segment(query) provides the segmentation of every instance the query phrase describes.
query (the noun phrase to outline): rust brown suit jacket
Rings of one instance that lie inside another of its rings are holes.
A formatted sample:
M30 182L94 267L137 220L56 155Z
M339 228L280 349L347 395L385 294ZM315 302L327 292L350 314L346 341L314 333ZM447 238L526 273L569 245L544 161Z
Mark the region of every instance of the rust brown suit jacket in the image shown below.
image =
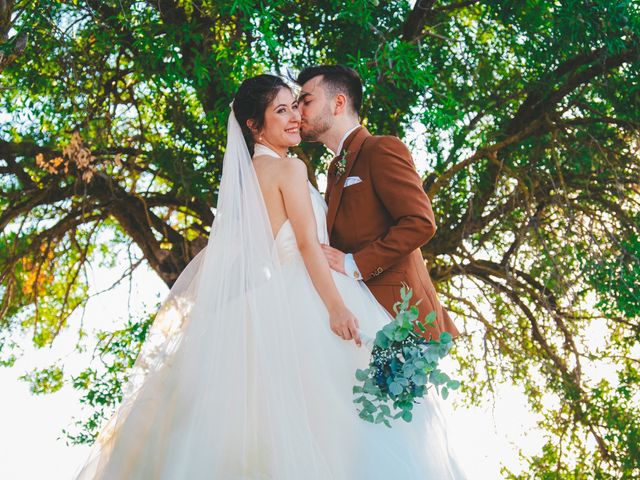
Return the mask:
M379 302L393 315L393 304L400 300L400 290L402 283L406 283L414 292L412 300L422 299L419 307L421 320L431 311L436 311L435 327L427 327L426 338L438 339L442 331L447 331L455 337L459 334L447 311L441 305L419 249L435 235L436 225L430 201L424 190L409 150L396 136L373 136L363 127L359 127L346 138L343 148L347 152L345 170L341 176L336 174L336 158L329 167L326 197L328 205L327 222L331 245L344 252L353 253L355 261L368 287ZM362 181L344 188L346 177L357 176Z

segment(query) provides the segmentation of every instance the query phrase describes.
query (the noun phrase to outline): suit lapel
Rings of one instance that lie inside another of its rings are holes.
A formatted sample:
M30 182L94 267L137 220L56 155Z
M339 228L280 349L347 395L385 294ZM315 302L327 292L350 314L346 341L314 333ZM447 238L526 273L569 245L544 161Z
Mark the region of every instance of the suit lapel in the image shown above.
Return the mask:
M359 155L360 148L366 139L372 135L362 126L347 138L343 147L348 152L346 158L345 172L334 185L329 186L327 189L329 195L327 218L327 225L329 236L331 235L335 219L341 200L345 182Z
M334 157L328 168L327 173L327 185L325 195L325 201L328 205L330 199L331 191L334 185L336 180L335 169L335 164L338 158L339 157Z

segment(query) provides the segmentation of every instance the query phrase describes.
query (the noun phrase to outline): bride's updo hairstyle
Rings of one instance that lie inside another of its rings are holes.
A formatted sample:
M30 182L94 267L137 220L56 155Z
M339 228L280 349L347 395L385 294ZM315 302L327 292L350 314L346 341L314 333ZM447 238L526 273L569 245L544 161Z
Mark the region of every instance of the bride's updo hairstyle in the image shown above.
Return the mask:
M290 89L283 79L277 76L268 74L264 74L249 78L242 82L235 96L232 107L237 120L241 128L250 153L253 155L255 142L252 130L247 125L247 120L252 120L254 129L260 130L264 126L265 114L266 109L278 94L281 88L285 88Z

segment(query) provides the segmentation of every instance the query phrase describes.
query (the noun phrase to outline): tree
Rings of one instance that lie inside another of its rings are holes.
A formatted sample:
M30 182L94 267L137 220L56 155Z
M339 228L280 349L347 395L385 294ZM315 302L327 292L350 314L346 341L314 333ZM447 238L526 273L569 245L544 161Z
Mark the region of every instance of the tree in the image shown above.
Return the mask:
M638 161L640 114L640 6L637 1L584 0L550 1L392 1L248 2L200 0L19 1L0 4L0 31L30 39L28 48L5 66L0 76L3 124L0 128L1 236L0 251L2 360L11 366L18 333L30 330L36 346L48 346L69 323L70 315L87 302L86 262L112 263L118 251L130 251L131 271L144 261L169 285L206 242L219 181L229 103L242 78L265 71L284 74L314 63L344 63L357 69L365 83L364 121L371 132L404 135L410 129L423 128L413 147L426 153L430 166L423 183L435 207L440 230L422 251L446 303L467 333L458 342L459 377L466 377L466 400L471 403L486 399L497 382L521 384L549 439L543 450L528 461L529 476L549 478L631 478L640 474L638 359L640 296L640 167ZM315 145L304 145L296 151L307 162L311 180L323 169L324 152ZM597 371L607 364L617 371L617 380L597 377ZM141 323L133 322L128 347L135 349ZM591 336L603 336L604 348L592 348ZM77 382L80 388L91 389L91 382ZM37 384L52 376L32 376ZM125 373L127 362L116 362ZM560 408L549 408L550 397Z
M27 36L23 33L16 35L8 36L12 25L12 16L14 13L14 0L0 0L0 72L19 55L24 51L27 41Z

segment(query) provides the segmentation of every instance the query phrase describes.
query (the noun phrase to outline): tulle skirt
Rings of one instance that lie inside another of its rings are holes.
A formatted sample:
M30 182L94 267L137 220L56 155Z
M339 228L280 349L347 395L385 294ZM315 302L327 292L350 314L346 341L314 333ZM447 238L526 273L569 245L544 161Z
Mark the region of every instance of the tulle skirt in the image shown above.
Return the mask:
M466 478L457 463L448 443L445 423L433 391L415 408L412 423L396 420L391 428L366 422L358 417L352 389L357 368L367 368L371 348L343 340L330 331L327 312L309 277L302 260L298 259L285 265L277 274L287 289L286 305L270 291L271 281L256 288L250 301L236 299L225 312L211 312L197 305L191 310L189 322L201 325L182 339L178 348L162 368L148 375L136 395L125 401L110 423L109 432L102 433L77 478L123 479L318 480L361 480L394 479L437 480ZM334 272L334 280L348 307L358 318L362 333L371 337L390 320L388 313L380 306L364 284Z

